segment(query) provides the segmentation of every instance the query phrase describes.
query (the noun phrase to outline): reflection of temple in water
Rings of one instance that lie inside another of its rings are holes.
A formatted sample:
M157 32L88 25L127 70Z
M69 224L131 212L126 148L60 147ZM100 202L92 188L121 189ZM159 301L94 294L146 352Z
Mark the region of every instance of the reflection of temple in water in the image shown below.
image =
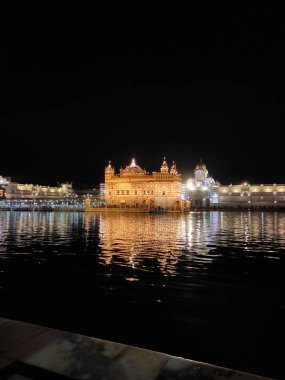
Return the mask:
M100 245L102 252L101 260L105 265L118 264L124 265L143 270L148 271L148 266L151 266L150 270L152 271L154 266L158 265L161 271L166 274L175 274L175 267L181 254L179 243L183 234L181 230L181 215L165 215L162 217L157 217L150 215L113 214L111 215L102 214L100 217L100 225L99 229L100 241Z
M146 215L137 215L115 214L110 215L102 214L99 220L100 247L102 251L100 259L103 264L127 266L147 271L152 270L158 265L159 269L165 274L175 275L177 271L177 265L179 260L193 261L197 262L201 258L201 265L214 260L215 254L219 255L219 247L236 247L246 250L271 250L273 243L277 246L284 245L285 217L279 218L276 213L242 212L233 213L213 211L215 212L196 212L185 215L169 215L161 217ZM256 247L262 242L266 242L260 248Z
M215 256L220 254L220 248L237 248L246 252L265 252L269 254L283 248L285 243L285 213L275 212L222 212L218 211L204 212L191 212L187 214L172 214L154 215L146 213L106 213L28 212L6 212L0 212L0 252L6 252L9 246L15 246L17 251L32 252L32 246L39 245L45 247L58 245L63 247L71 247L74 241L78 246L80 253L88 252L97 256L101 264L135 268L139 271L153 272L159 270L166 275L176 275L180 270L181 264L186 263L190 273L193 269L192 263L201 268L206 263L214 260Z

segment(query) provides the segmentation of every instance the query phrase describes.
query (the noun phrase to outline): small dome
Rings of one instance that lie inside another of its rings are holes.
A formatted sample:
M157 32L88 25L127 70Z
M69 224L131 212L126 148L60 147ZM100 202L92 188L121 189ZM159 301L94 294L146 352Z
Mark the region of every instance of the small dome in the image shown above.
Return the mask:
M139 169L142 170L136 163L134 158L133 157L131 163L128 167L127 165L125 170Z
M128 167L127 165L125 169L120 168L120 175L123 177L130 177L134 175L145 175L146 173L146 171L136 164L135 159L133 158L130 165Z
M200 161L196 166L196 170L206 170L206 166L202 161L201 159Z

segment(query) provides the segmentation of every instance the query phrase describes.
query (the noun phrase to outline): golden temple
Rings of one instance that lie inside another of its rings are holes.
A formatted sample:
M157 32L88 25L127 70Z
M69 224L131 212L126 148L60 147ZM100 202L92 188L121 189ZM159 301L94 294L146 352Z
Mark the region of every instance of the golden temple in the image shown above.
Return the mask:
M149 173L136 164L134 157L129 166L120 169L119 174L116 174L114 168L110 163L105 169L105 190L106 208L132 209L152 211L160 210L169 211L181 211L188 206L182 198L182 178L177 169L174 161L170 169L164 157L164 159L159 172L155 172Z

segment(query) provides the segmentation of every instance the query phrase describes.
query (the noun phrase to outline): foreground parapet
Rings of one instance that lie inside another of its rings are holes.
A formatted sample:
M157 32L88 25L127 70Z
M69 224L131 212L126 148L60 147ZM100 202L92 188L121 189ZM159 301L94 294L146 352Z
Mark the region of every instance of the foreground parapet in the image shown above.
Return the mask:
M182 380L196 379L200 380L220 379L260 380L266 378L190 360L172 356L161 353L94 338L22 322L0 318L0 378L8 379L13 378L29 378L36 379L40 378L51 379L56 378L122 380L173 380L177 379Z

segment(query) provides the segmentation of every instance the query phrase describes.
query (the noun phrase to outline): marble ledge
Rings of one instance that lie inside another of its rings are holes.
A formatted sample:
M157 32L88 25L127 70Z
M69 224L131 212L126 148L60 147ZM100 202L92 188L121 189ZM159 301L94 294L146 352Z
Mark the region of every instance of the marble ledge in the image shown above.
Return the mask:
M52 378L53 374L66 379L134 380L222 380L226 379L233 380L260 380L268 378L224 368L135 347L45 327L19 321L0 318L0 378L12 379L33 378L42 378L41 373L45 374L46 378Z

